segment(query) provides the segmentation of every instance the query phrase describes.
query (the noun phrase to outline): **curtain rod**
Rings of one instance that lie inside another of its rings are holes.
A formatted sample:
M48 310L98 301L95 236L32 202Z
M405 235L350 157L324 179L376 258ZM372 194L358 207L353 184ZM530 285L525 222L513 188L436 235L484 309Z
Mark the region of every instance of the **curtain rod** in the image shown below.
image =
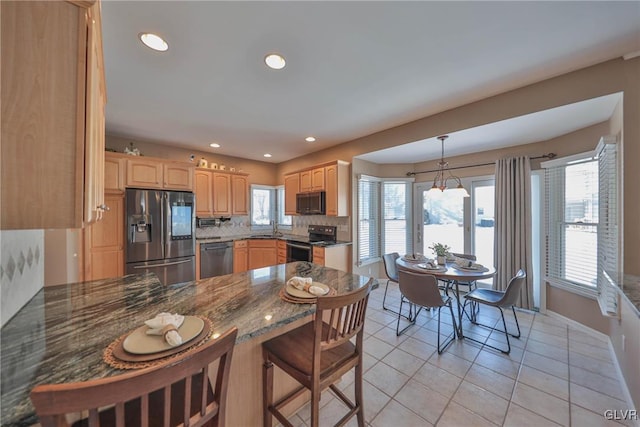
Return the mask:
M446 168L449 170L454 170L470 168L484 166L495 165L495 162L489 162L487 163L475 164L463 166L454 167ZM405 176L414 176L418 174L438 172L441 169L432 169L434 170L429 170L414 172L407 172ZM540 159L545 158L552 159L556 157L556 153L549 153L534 157L529 158L531 159Z

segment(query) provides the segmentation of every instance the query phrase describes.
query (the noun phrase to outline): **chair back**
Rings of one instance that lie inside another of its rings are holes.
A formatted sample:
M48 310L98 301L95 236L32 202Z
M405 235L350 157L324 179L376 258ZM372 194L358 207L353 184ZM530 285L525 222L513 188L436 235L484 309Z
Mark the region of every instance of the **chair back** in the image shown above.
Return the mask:
M432 275L411 272L404 270L399 270L399 285L400 291L404 297L413 303L425 307L437 307L445 305L438 288L438 281L436 277Z
M478 260L477 259L476 255L471 254L455 253L450 254L456 257L469 260L474 261Z
M233 327L218 338L210 341L199 347L165 363L123 374L84 382L61 384L47 384L35 386L30 395L42 427L58 427L66 424L64 414L88 411L88 427L98 427L100 422L99 408L114 405L115 413L115 425L121 427L125 426L125 403L127 408L127 418L132 404L138 409L131 417L148 427L151 413L153 421L162 412L165 426L176 425L201 426L210 421L215 426L223 426L225 422L225 410L231 360L237 335L237 328ZM219 360L215 384L212 397L209 380L209 364ZM172 384L184 383L184 395L179 402L172 401ZM192 402L192 382L199 381L202 385L200 402ZM162 408L156 406L150 398L151 394L164 396ZM180 406L180 411L170 411L172 406ZM176 420L175 424L169 423L171 419Z
M318 297L314 329L315 333L314 360L321 352L343 344L357 334L359 342L362 338L363 329L370 290L374 279L370 278L367 284L355 291L346 294L335 296Z
M526 274L523 269L519 269L515 276L511 278L502 298L498 301L497 305L501 307L509 307L515 305L520 295L521 288L524 283L526 278Z
M389 279L397 283L399 279L398 278L398 271L396 261L400 256L397 252L387 254L383 255L383 260L386 274Z

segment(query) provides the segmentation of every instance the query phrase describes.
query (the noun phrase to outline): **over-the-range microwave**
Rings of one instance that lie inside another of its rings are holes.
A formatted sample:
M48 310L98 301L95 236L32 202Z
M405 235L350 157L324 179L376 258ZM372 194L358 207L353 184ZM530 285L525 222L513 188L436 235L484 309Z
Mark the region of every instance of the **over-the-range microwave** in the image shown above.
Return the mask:
M298 193L296 196L296 212L300 215L324 215L326 212L326 194L323 190L318 192L314 192Z

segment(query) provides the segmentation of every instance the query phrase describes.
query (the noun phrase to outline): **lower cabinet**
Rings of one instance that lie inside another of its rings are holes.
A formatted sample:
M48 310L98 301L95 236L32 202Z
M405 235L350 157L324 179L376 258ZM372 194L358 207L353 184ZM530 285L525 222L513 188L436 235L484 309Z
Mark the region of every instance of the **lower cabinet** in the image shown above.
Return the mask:
M252 239L248 241L249 243L249 269L253 269L276 265L277 263L277 240L273 239Z
M312 252L313 252L312 257L313 263L318 265L325 266L325 249L322 247L313 247Z
M246 240L234 241L233 264L233 272L236 273L243 272L248 270L248 243Z
M95 280L120 276L124 275L124 198L122 194L111 195L107 194L105 198L105 203L109 209L104 212L101 220L84 229L85 249L85 280Z
M286 242L278 239L277 244L277 263L279 264L283 264L287 262L287 257Z

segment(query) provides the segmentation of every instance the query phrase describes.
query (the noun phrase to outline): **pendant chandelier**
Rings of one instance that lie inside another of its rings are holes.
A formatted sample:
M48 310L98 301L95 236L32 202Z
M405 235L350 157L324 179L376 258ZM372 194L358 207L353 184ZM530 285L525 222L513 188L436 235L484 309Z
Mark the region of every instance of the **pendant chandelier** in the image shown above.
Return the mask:
M444 135L437 137L441 142L441 158L438 164L438 170L434 178L433 184L429 192L435 192L439 189L443 193L446 189L449 194L456 193L464 197L469 197L469 194L462 184L460 178L452 174L449 168L448 162L444 161L444 142L448 137L448 135ZM447 184L449 180L455 181L456 185L455 187L448 187Z

